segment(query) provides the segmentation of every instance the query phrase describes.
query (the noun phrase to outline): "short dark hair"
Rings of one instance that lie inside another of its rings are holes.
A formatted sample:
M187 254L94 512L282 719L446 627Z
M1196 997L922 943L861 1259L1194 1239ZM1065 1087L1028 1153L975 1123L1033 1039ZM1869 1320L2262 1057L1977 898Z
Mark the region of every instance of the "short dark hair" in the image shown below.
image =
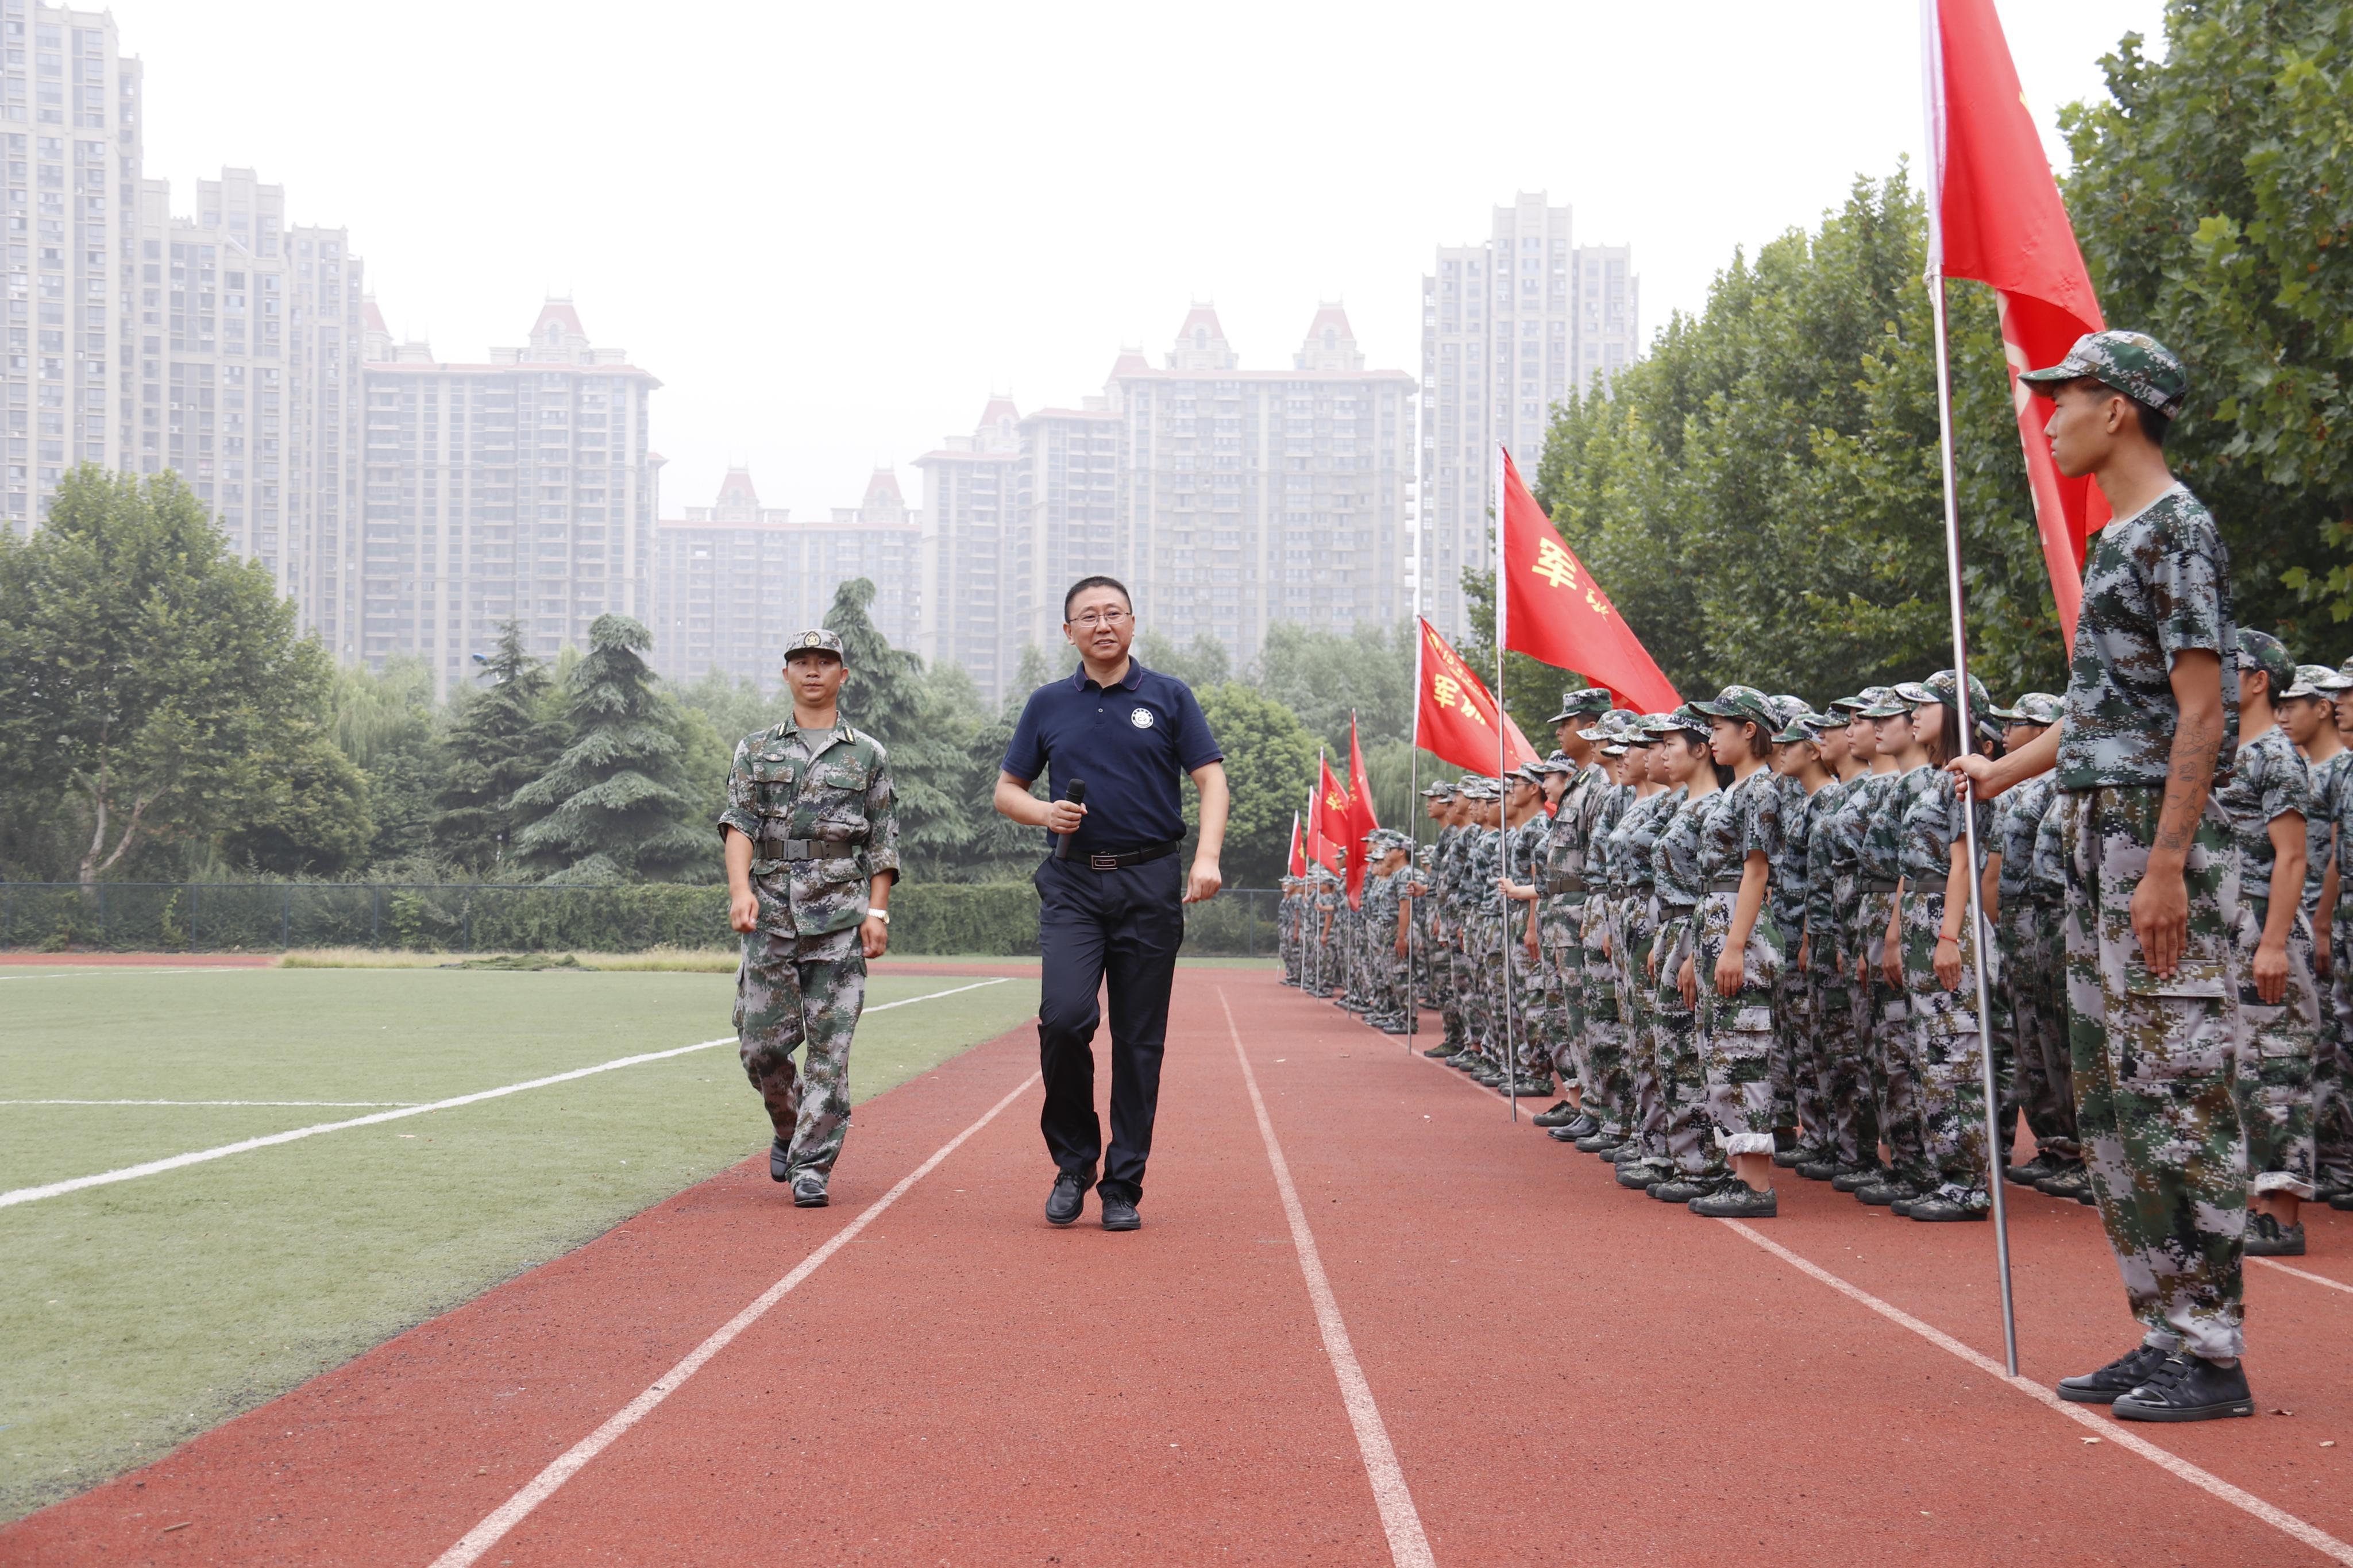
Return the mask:
M2160 410L2135 399L2133 404L2142 433L2152 445L2161 449L2164 446L2173 418Z
M1092 588L1109 588L1118 592L1132 612L1134 600L1125 584L1110 575L1093 574L1080 578L1066 591L1064 602L1064 617L1066 624L1070 619L1071 604L1080 594Z

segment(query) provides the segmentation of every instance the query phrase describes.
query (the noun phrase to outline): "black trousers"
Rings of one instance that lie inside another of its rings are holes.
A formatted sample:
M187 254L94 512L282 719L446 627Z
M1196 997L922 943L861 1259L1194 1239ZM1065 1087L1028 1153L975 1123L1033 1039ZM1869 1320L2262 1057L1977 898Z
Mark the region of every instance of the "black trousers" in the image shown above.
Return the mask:
M1041 987L1039 1017L1041 1069L1045 1094L1040 1127L1057 1169L1093 1184L1100 1160L1102 1191L1139 1199L1151 1144L1176 952L1183 937L1184 858L1181 850L1145 864L1106 871L1091 870L1082 859L1044 861L1032 879L1040 896ZM1111 1145L1106 1157L1094 1102L1093 1037L1101 1019L1097 990L1107 982L1112 1052Z

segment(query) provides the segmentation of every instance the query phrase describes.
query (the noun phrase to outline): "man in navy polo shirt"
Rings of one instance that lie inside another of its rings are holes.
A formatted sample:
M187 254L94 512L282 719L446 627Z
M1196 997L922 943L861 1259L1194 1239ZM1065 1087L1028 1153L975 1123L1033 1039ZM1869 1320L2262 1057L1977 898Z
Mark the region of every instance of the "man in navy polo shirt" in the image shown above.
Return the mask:
M1046 1206L1049 1222L1066 1226L1077 1218L1101 1158L1102 1224L1106 1230L1134 1230L1152 1135L1170 994L1184 923L1182 905L1215 896L1229 799L1220 751L1188 686L1145 668L1128 655L1135 623L1127 590L1111 577L1087 576L1066 593L1064 633L1082 661L1071 677L1038 689L1028 700L1006 754L994 804L1002 816L1069 839L1038 868L1042 963L1039 1023L1045 1100L1040 1127L1059 1173ZM1112 1045L1111 1144L1106 1157L1094 1106L1092 1039L1101 1018L1096 998L1107 977ZM1199 838L1188 877L1178 856L1185 832L1176 780L1188 773L1199 794ZM1029 793L1042 772L1050 783L1046 801ZM1084 784L1082 805L1068 799L1073 782Z

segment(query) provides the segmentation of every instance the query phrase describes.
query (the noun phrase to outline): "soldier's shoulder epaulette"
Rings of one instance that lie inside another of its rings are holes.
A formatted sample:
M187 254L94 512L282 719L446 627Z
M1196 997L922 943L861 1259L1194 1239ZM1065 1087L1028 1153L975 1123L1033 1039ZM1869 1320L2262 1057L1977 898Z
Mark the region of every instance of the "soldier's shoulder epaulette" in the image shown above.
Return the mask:
M853 744L862 746L870 750L876 764L888 764L888 749L875 737L845 722L841 726L843 736Z

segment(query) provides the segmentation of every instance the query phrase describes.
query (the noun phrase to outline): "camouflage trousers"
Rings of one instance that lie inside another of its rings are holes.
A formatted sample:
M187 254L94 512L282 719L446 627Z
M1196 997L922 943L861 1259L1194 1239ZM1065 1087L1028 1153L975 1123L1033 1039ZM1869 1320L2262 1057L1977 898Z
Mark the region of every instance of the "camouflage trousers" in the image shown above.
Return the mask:
M1977 1003L1978 942L1964 911L1959 949L1961 970L1957 986L1947 990L1934 973L1934 954L1946 916L1947 893L1915 889L1904 896L1901 926L1908 1027L1903 1036L1908 1068L1916 1089L1926 1163L1940 1194L1972 1207L1989 1205L1992 1173L1988 1151L1989 1126L1983 1082L1985 1035Z
M2061 934L2055 907L2023 899L2000 910L1999 982L2008 1006L1998 1006L1997 1028L2005 1036L2012 1084L1999 1122L2007 1136L2013 1111L2022 1114L2041 1152L2070 1162L2080 1158L2071 1066L2067 1053Z
M1588 896L1580 923L1583 1037L1581 1055L1584 1065L1585 1109L1610 1131L1624 1131L1626 1110L1614 1097L1622 1091L1625 1026L1618 993L1611 980L1610 960L1612 922L1610 900Z
M2289 977L2280 1004L2263 1003L2253 984L2252 967L2268 910L2267 896L2242 896L2238 928L2241 1032L2235 1085L2253 1189L2257 1194L2282 1192L2310 1200L2316 1193L2313 1079L2319 1017L2312 933L2301 909L2296 912L2287 942Z
M828 1174L838 1158L851 1118L847 1076L849 1056L863 1004L867 973L859 929L812 937L757 931L744 936L734 1017L742 1065L766 1108L776 1137L787 1141L789 1171ZM807 1049L797 1075L791 1053L806 1042Z
M1807 977L1810 1010L1819 1037L1818 1051L1825 1119L1820 1151L1841 1165L1853 1167L1877 1159L1878 1126L1873 1076L1859 1052L1852 999L1852 984L1840 963L1840 954L1834 943L1810 955Z
M2316 1183L2323 1193L2353 1190L2353 921L2342 901L2331 922L2331 971L2324 999L2327 1004L2316 1052L2315 1083Z
M1888 984L1884 973L1885 935L1894 904L1894 894L1865 891L1862 896L1857 945L1865 963L1865 981L1855 987L1852 1009L1863 1057L1871 1075L1881 1137L1888 1150L1888 1168L1900 1178L1925 1190L1934 1185L1920 1122L1917 1088L1902 1039L1910 1016L1904 994Z
M2238 868L2225 817L2211 802L2185 857L2188 928L2182 961L2168 979L2149 973L2132 929L2129 902L2147 868L2162 803L2161 786L2063 793L2056 800L2065 868L2065 938L2071 1047L2086 1169L2134 1315L2145 1325L2147 1344L2211 1357L2237 1357L2243 1348L2242 1251L2247 1189L2246 1149L2238 1110L2235 1066L2239 1030L2235 927L2240 903Z
M1648 963L1657 942L1657 925L1648 900L1627 900L1620 904L1616 922L1619 939L1613 943L1610 977L1616 982L1626 1016L1623 1025L1632 1107L1630 1130L1637 1142L1644 1163L1664 1169L1672 1163L1666 1139L1668 1120L1659 1058L1657 987L1648 977Z
M1472 1039L1465 1012L1460 972L1461 965L1461 931L1459 919L1450 921L1432 946L1432 966L1438 987L1444 1042L1459 1050L1468 1048Z
M1504 933L1507 1021L1514 1071L1524 1083L1551 1082L1552 1069L1543 955L1540 947L1532 953L1528 943L1533 910L1527 903L1509 903L1502 924Z
M1463 989L1465 1025L1472 1051L1499 1069L1503 1064L1498 984L1503 961L1501 919L1481 910L1464 916L1464 936L1456 975Z
M1540 941L1546 954L1547 1038L1553 1064L1565 1088L1581 1090L1590 1082L1585 1055L1585 957L1581 941L1582 895L1574 903L1565 897L1547 898L1539 912Z
M1695 916L1693 911L1670 910L1664 913L1653 945L1658 956L1658 976L1652 989L1657 1020L1654 1040L1665 1124L1664 1137L1668 1156L1680 1175L1712 1182L1728 1170L1715 1137L1715 1126L1709 1113L1708 1080L1699 1048L1699 1013L1684 1000L1680 979L1683 964L1694 959ZM1695 977L1704 994L1707 981L1694 962Z
M1798 1128L1796 1147L1803 1156L1820 1156L1831 1148L1828 1104L1829 1073L1820 1021L1815 1006L1815 991L1810 973L1799 969L1792 954L1778 981L1775 1003L1774 1117L1776 1128Z
M1699 1048L1704 1070L1710 1119L1725 1138L1725 1154L1771 1153L1775 1148L1773 1090L1770 1075L1775 1037L1773 1004L1786 960L1780 930L1769 909L1761 910L1741 955L1741 984L1731 997L1719 994L1715 981L1715 966L1729 940L1737 893L1723 890L1707 892L1697 908L1694 967L1699 991Z

